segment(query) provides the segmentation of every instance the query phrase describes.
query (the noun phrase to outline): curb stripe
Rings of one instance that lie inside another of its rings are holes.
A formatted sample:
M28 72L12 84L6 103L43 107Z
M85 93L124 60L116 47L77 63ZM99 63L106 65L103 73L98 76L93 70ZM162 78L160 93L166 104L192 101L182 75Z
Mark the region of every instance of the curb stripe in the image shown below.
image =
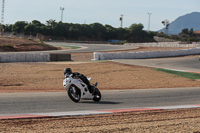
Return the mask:
M39 115L23 114L20 114L18 115L10 115L0 116L0 120L9 119L17 119L30 118L39 118L49 117L51 116Z
M187 72L194 73L200 74L200 72L197 72L189 71Z
M136 108L128 108L104 110L94 110L78 111L60 112L45 113L41 113L23 114L16 114L4 115L0 115L0 120L16 119L20 119L37 118L54 117L74 116L89 115L109 114L117 113L130 112L148 111L162 110L166 110L183 109L196 108L200 108L200 104L195 104L197 105L187 105L169 106L164 106L154 107Z
M112 112L101 111L97 111L93 110L95 111L89 110L87 111L74 111L64 112L60 112L46 113L35 113L32 115L39 115L39 116L43 115L51 117L52 115L52 117L63 116L75 116L84 115L88 115L103 114L109 114Z
M132 109L125 109L111 110L99 110L101 113L101 111L114 113L127 112L131 112L144 111L149 111L158 110L162 110L164 109L154 108L134 108Z
M189 71L185 70L173 69L167 68L163 68L163 69L175 71L186 72L191 73L195 73L200 74L200 72Z
M199 104L199 106L197 105L180 105L176 106L170 106L156 107L164 110L168 110L179 109L184 109L195 108L199 108L200 106Z

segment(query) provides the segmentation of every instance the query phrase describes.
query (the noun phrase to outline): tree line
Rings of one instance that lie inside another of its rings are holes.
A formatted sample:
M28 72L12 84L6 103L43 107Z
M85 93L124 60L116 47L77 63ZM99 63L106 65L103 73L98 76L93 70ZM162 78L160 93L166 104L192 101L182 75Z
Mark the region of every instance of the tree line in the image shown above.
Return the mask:
M150 32L143 30L144 26L141 24L133 24L130 26L126 28L119 28L111 27L113 26L107 24L103 25L99 23L85 24L77 24L69 23L57 22L54 20L50 19L44 24L37 20L33 20L33 21L29 23L25 21L18 21L14 24L9 24L3 25L4 31L5 32L11 32L14 34L18 34L31 35L35 36L39 33L46 36L51 36L51 38L57 38L61 37L70 40L92 41L106 41L114 39L115 40L125 40L129 42L150 42L154 41L153 37L158 33L154 32Z
M193 28L189 29L188 28L184 28L179 34L175 35L168 35L162 32L161 33L157 33L157 36L171 39L178 41L185 42L189 42L187 43L194 42L199 42L200 40L200 35L195 34Z

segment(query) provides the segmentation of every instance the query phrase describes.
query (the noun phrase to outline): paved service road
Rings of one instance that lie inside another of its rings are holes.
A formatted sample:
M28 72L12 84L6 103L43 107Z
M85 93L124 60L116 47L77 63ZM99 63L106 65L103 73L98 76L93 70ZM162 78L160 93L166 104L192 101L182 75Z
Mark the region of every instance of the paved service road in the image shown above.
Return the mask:
M99 103L95 103L92 101L81 101L77 103L72 102L68 97L67 92L61 92L25 93L0 93L0 115L13 114L39 113L60 112L75 111L94 110L109 109L130 108L151 107L164 106L187 105L191 105L200 104L200 88L173 88L171 89L152 89L120 90L116 90L102 91L102 99Z
M151 59L137 59L121 60L115 60L115 62L118 62L126 64L135 65L151 67L160 68L166 68L171 69L184 70L189 71L200 72L200 61L198 57L190 57L188 58L167 58Z

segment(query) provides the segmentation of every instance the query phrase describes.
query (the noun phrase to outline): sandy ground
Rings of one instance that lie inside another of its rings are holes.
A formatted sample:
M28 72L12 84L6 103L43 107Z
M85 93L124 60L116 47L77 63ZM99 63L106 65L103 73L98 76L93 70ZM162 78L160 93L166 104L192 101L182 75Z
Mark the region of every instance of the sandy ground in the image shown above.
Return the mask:
M41 133L47 132L58 133L56 132L63 133L84 133L88 132L93 133L111 133L122 132L139 133L150 132L161 133L165 132L182 133L200 133L200 109L183 109L179 110L158 111L142 112L138 112L120 113L105 115L83 116L68 117L54 118L32 119L7 120L0 120L0 129L1 133L14 133L18 132L23 133L36 133L34 132Z
M62 86L62 82L64 78L63 71L66 67L70 67L74 72L78 72L82 73L87 76L92 78L93 83L97 81L99 84L98 88L101 90L108 89L132 89L161 88L184 87L196 87L200 86L200 82L198 81L158 71L151 68L136 66L125 65L112 62L108 61L108 62L81 63L72 63L68 62L56 63L2 63L0 66L0 92L27 92L32 91L30 92L61 91L65 91Z
M63 72L64 68L71 67L75 71L82 73L89 77L93 77L93 81L99 81L99 90L110 89L127 89L160 88L183 87L195 87L200 86L200 81L193 80L177 76L154 70L153 68L126 65L110 62L83 62L85 63L77 62L51 62L47 63L0 63L0 93L7 92L34 92L57 91L65 91L62 86L62 82L64 77ZM81 116L71 117L52 118L32 119L2 120L0 122L0 132L4 133L11 132L78 132L143 132L187 132L200 133L200 109L185 109L181 110L156 111L146 112L140 112L118 113L110 115ZM76 61L88 61L93 58L92 53L78 53L72 54L72 58ZM146 50L157 50L161 48L143 48L142 51Z

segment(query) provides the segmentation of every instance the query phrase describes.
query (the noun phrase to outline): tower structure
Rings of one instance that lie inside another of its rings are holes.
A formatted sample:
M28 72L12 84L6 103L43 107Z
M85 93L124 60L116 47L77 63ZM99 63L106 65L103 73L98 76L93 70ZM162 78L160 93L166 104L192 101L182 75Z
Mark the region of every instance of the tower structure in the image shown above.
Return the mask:
M64 7L60 7L61 13L61 23L63 20L63 15Z
M121 23L121 29L123 26L123 16L125 15L121 15L120 19Z
M150 25L151 13L148 13L149 17L148 26L148 31L150 31Z
M165 19L167 20L162 21L162 23L165 27L165 34L168 35L168 29L170 24L169 20Z
M4 12L5 4L5 0L2 0L2 6L1 19L1 24L4 24Z
M2 0L2 8L1 17L0 30L0 35L3 36L4 28L3 29L4 19L4 12L5 4L5 0Z

